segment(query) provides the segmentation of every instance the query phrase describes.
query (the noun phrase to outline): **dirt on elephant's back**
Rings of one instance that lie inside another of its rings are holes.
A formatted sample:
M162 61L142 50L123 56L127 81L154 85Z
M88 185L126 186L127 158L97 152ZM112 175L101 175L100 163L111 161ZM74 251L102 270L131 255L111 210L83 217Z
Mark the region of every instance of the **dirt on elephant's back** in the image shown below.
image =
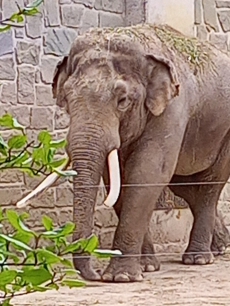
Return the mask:
M32 294L25 297L18 298L14 300L15 306L30 306L34 305L39 306L93 306L91 305L115 306L119 305L126 306L162 306L166 305L170 306L177 305L183 306L218 305L230 305L230 279L229 275L230 267L230 254L217 258L214 264L205 266L186 266L181 264L179 257L173 258L169 263L169 256L162 261L161 270L157 272L149 273L145 273L145 280L140 283L118 284L96 283L89 283L87 287L80 289L72 289L62 288L59 292L51 291L46 293Z

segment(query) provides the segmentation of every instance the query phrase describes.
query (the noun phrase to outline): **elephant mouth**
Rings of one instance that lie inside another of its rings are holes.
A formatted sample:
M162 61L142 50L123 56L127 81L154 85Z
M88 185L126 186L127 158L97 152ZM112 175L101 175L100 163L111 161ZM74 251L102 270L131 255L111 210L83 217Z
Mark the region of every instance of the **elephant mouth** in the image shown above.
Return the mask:
M120 164L119 163L118 153L117 149L115 149L109 153L108 158L108 164L110 183L110 189L107 197L104 202L104 205L108 207L112 207L116 202L120 194L121 184Z

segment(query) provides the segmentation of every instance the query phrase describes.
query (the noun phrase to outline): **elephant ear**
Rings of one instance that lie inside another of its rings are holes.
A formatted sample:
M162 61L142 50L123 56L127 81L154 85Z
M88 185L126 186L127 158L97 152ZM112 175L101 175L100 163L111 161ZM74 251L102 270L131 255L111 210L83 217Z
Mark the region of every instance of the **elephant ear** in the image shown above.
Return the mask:
M53 98L57 99L57 102L56 100L57 105L61 107L65 107L66 106L66 102L64 90L64 85L67 79L68 79L67 68L67 64L68 58L69 57L65 56L62 61L60 61L57 65L54 73L52 86Z
M151 54L145 54L148 61L148 83L147 92L146 105L153 115L158 116L162 114L167 106L172 102L173 98L179 95L179 84L176 69L172 62L165 58Z

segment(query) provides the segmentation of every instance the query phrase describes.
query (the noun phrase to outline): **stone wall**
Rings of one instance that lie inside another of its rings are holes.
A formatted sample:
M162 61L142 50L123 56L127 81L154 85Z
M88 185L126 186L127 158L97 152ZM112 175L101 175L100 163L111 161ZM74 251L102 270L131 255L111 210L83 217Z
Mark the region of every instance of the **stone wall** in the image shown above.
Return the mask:
M21 124L25 125L30 138L33 139L41 129L47 129L56 137L65 137L69 119L67 115L56 106L51 94L51 86L54 70L57 63L63 55L67 55L72 41L79 34L91 27L102 26L118 26L125 25L125 14L126 8L123 0L45 0L44 5L40 7L41 14L26 19L26 26L15 28L8 32L0 35L0 115L9 112L13 114ZM34 200L28 209L31 215L30 224L37 228L41 225L41 215L48 214L59 224L72 219L72 187L68 181L60 182L55 186ZM32 189L41 179L31 179L21 174L12 171L0 173L0 192L1 206L10 207L25 193ZM18 10L15 0L0 0L0 18L5 19ZM18 0L19 7L23 7L24 0Z
M134 0L58 0L45 0L41 9L42 14L35 17L29 17L26 21L26 27L17 28L5 34L0 34L0 97L0 115L8 111L18 118L19 122L26 126L28 134L33 139L40 129L47 129L56 137L65 137L69 120L67 115L56 106L51 94L51 85L54 68L63 55L67 55L71 43L76 36L91 27L98 26L106 26L129 25L144 22L166 22L187 34L196 35L202 39L208 39L225 50L229 49L228 39L230 27L230 1L198 0ZM151 227L154 239L157 244L157 250L177 251L183 249L187 242L192 222L192 217L189 209L180 209L168 210L169 207L184 207L185 203L180 199L176 199L167 191L166 196L158 207L168 209L156 211L153 215ZM46 214L52 217L59 224L72 219L72 187L69 181L60 180L55 187L51 188L34 200L28 209L31 215L30 224L39 229L42 214ZM38 184L39 179L31 179L15 172L0 173L0 195L2 207L10 207L24 194ZM117 221L115 214L111 209L102 209L100 202L104 195L104 188L99 191L98 203L95 214L95 230L102 242L102 247L110 247ZM226 187L220 198L220 206L225 215L225 222L230 226L230 190ZM17 10L14 0L0 0L0 18L6 18ZM18 5L23 6L24 0L18 0Z

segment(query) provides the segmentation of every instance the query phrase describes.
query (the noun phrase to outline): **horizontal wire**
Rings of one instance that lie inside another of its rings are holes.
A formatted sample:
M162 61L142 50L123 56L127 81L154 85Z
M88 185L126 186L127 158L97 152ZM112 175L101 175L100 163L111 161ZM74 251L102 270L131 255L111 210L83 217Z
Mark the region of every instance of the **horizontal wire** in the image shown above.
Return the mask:
M202 181L204 182L192 182L174 183L149 183L143 184L122 184L121 187L156 187L175 186L186 186L203 185L221 185L230 184L230 181L224 182L226 181L216 181L212 182L206 181ZM82 185L80 186L73 187L76 189L85 188L98 188L111 187L108 185ZM73 183L72 180L71 182Z

